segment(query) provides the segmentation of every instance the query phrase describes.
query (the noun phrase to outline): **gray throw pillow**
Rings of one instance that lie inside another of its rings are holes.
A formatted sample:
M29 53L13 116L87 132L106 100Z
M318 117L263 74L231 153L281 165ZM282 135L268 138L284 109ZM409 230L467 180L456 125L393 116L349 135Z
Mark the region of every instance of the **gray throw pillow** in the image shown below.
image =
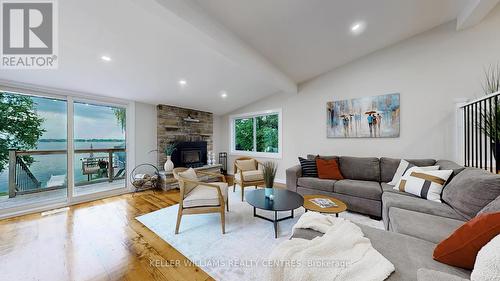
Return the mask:
M475 216L482 209L492 201L496 199L500 194L500 175L493 174L484 170L475 168L467 168L455 176L444 188L442 199L456 211L469 220Z

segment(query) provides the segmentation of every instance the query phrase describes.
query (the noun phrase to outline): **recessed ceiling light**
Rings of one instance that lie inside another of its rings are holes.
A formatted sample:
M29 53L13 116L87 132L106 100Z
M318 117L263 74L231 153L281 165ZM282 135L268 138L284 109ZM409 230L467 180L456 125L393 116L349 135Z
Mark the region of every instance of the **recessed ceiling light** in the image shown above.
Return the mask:
M227 96L227 92L223 91L221 91L221 97L223 98L227 98L228 94Z
M356 22L351 25L350 30L352 34L357 35L361 34L365 29L366 27L366 23L362 21L358 21L360 22Z
M103 55L102 57L101 55L101 58L102 60L107 62L111 61L111 58L108 56Z
M187 85L187 81L185 80L179 80L178 84L179 82L179 85L183 86Z

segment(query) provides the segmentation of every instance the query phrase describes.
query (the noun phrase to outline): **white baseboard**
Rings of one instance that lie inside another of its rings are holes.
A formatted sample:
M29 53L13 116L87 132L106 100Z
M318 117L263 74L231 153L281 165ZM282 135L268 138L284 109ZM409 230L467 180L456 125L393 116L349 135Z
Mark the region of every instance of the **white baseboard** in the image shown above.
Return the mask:
M276 179L274 180L276 183L285 184L286 184L286 180L282 179Z

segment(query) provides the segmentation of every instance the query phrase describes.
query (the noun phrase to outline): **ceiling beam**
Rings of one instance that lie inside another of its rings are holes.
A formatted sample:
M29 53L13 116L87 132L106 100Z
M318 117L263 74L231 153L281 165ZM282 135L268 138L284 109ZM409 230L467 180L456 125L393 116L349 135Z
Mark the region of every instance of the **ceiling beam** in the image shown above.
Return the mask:
M239 66L269 81L285 93L297 93L297 84L291 79L272 64L259 53L245 43L224 26L207 15L198 4L187 0L157 0L155 1L165 8L171 16L169 20L178 28L198 39L205 45Z
M476 25L480 23L498 3L500 0L472 0L462 11L457 18L457 30L462 30Z

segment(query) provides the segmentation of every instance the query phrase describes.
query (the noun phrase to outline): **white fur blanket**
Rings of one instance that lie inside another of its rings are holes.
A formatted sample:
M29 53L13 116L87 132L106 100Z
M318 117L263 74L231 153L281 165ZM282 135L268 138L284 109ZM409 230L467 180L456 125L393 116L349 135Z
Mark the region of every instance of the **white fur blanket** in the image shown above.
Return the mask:
M393 264L372 247L370 240L364 236L360 228L351 222L342 218L337 218L313 212L307 212L301 216L294 228L310 228L324 233L323 237L317 237L311 240L299 239L288 240L277 246L270 254L267 275L269 280L305 281L314 280L368 280L373 281L386 279L395 269Z

